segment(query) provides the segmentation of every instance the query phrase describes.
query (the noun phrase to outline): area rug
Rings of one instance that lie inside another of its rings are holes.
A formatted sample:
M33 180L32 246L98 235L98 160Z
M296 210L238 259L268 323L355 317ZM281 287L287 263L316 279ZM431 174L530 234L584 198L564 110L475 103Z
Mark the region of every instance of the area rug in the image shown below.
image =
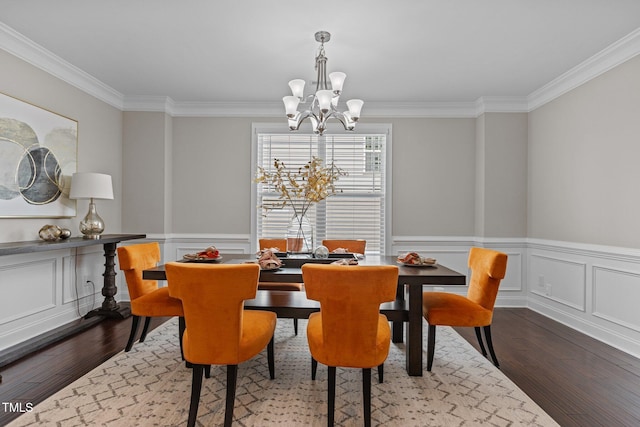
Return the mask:
M392 344L388 360L385 364L384 383L378 384L376 369L372 370L372 425L386 426L558 426L555 422L523 392L450 327L439 327L433 369L420 377L408 377L405 368L404 344ZM177 336L177 319L172 319L149 334L144 343L136 343L130 353L121 352L77 381L69 385L11 423L10 427L27 426L65 427L86 426L185 426L187 421L191 384L191 372L181 360ZM319 364L317 380L311 381L310 358L305 335L306 321L300 321L299 335L294 336L291 319L279 319L275 340L276 378L269 380L266 350L252 360L240 365L234 415L234 426L326 426L327 368ZM335 426L359 426L363 424L362 411L361 370L338 368ZM211 378L204 379L197 426L223 425L226 384L226 367L212 367Z

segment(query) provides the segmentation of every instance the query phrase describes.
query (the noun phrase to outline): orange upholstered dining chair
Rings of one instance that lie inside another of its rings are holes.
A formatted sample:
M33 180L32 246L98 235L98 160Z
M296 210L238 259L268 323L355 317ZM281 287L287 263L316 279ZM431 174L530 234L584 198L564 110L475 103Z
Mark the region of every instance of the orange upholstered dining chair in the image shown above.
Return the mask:
M359 240L331 239L326 239L322 241L322 245L326 247L331 252L338 248L343 248L347 250L347 252L354 253L364 254L366 246L366 240Z
M428 325L427 370L430 371L433 363L436 333L436 326L474 327L475 331L483 356L488 356L482 340L481 327L484 332L484 336L495 367L499 366L493 347L490 327L492 322L494 306L501 280L505 277L507 264L507 254L488 249L472 247L469 253L468 265L471 270L471 275L466 296L442 292L423 292L423 313Z
M155 242L118 247L117 250L118 260L120 268L124 273L131 301L132 326L129 338L125 348L125 352L131 351L135 339L141 316L145 318L144 326L139 341L144 342L147 334L151 317L168 317L179 316L179 334L181 343L185 324L184 323L182 304L180 300L170 297L168 287L158 287L158 282L154 280L144 280L141 273L146 269L156 267L161 258L159 244Z
M257 285L259 290L270 290L293 291L300 291L304 288L302 283L272 282L261 282ZM280 252L286 252L286 239L266 239L259 239L259 244L260 250L278 248ZM293 320L294 324L294 332L296 336L298 332L298 319L294 318Z
M380 304L395 300L399 269L395 266L358 266L303 264L302 271L307 297L320 302L320 311L309 315L307 330L307 337L312 359L312 376L314 380L318 362L328 366L328 425L332 426L334 422L336 367L361 368L363 381L363 402L365 427L371 424L371 368L378 367L379 381L382 382L383 364L388 355L391 335L389 323L386 317L379 312Z
M171 296L181 300L184 308L186 327L183 338L184 357L193 367L192 389L188 422L188 426L195 426L201 391L203 373L209 378L211 364L227 365L227 387L224 425L229 427L232 423L237 380L238 364L254 357L267 347L270 378L274 379L274 346L273 339L276 323L276 316L273 312L254 310L244 310L244 300L255 298L259 276L259 266L255 264L193 264L172 262L166 264L166 273Z

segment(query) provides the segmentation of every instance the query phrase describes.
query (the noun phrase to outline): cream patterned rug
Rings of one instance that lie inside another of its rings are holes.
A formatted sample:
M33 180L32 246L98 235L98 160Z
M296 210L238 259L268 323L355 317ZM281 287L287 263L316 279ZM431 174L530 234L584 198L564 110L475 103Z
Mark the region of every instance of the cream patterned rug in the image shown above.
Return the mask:
M404 344L392 344L389 357L385 365L385 383L378 384L376 369L372 370L372 424L382 426L551 426L558 425L523 392L451 328L441 327L438 332L434 364L431 374L425 370L423 377L409 377L405 370ZM174 318L150 333L144 343L136 343L130 353L121 352L82 378L71 384L14 421L8 426L62 426L185 426L187 419L191 386L191 372L181 360L177 336L177 319ZM294 336L291 319L279 319L276 334L276 380L269 380L266 350L252 360L240 365L234 415L234 426L326 426L327 368L320 364L316 381L310 379L310 358L305 337L306 321L300 321L299 336ZM336 426L359 426L363 424L362 411L361 370L337 368ZM226 368L216 366L211 369L211 378L204 380L198 415L198 426L215 426L223 424L226 383Z

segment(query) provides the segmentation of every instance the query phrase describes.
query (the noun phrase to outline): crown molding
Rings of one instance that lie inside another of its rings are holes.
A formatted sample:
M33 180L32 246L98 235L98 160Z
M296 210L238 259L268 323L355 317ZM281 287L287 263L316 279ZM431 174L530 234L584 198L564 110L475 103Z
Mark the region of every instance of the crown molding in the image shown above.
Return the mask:
M122 111L139 111L164 112L172 116L199 117L279 117L283 116L280 102L177 102L166 96L126 96L40 46L0 21L0 48L42 70ZM367 117L403 118L475 118L485 113L500 112L529 112L549 102L611 69L640 54L640 27L590 58L525 97L512 97L482 96L475 101L463 102L366 102L364 111Z
M525 113L529 111L528 102L526 97L486 96L478 99L475 104L476 110L476 116L479 116L485 113Z
M532 111L589 81L634 57L640 54L640 27L565 73L559 76L547 84L533 92L527 97L528 101L528 110Z
M118 109L122 109L124 96L120 93L77 67L65 61L24 36L0 21L0 48L57 78Z
M272 102L175 102L174 116L193 117L285 117L282 102Z
M175 102L170 97L162 96L137 96L135 97L124 97L122 108L123 111L157 112L162 112L173 116L175 109Z
M284 117L283 109L281 102L178 102L166 97L158 97L141 96L137 97L125 97L123 110L128 111L163 111L177 117ZM477 103L471 102L366 102L364 109L366 117L398 117L405 118L428 117L444 118L477 117Z
M397 102L365 101L363 109L363 117L406 118L471 118L476 117L475 108L475 102Z

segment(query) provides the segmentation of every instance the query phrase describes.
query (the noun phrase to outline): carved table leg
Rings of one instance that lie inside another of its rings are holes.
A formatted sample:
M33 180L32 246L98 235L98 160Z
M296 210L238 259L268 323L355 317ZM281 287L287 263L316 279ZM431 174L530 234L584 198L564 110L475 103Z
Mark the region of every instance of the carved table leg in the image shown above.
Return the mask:
M105 298L102 304L101 308L90 311L84 318L89 318L95 316L104 316L122 319L129 317L131 313L129 304L118 304L114 297L117 292L117 288L115 284L115 280L116 272L114 267L115 265L116 243L104 243L105 268L105 272L103 273L104 281L102 290L102 294Z

